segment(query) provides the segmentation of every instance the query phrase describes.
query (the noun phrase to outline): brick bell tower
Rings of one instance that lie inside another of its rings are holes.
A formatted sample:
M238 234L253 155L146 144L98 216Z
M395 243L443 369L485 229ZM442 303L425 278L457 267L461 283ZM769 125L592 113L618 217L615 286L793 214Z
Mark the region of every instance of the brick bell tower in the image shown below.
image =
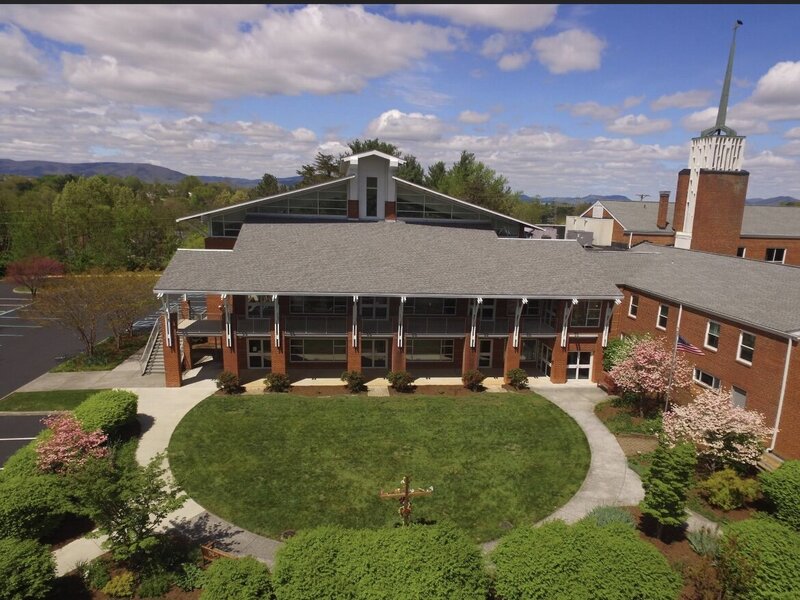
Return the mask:
M747 171L742 170L745 139L725 124L735 49L736 31L743 24L738 20L733 29L733 37L715 126L701 132L700 136L692 139L688 169L681 170L678 179L674 223L676 247L732 255L736 254L742 223L749 176Z

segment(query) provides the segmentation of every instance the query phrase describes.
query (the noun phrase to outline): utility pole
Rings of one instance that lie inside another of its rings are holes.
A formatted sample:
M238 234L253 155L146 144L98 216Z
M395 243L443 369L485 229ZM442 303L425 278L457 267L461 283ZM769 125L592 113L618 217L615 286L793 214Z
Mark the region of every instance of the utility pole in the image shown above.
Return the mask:
M645 197L649 197L649 194L637 194L638 197L639 195L639 200L642 201L643 201Z

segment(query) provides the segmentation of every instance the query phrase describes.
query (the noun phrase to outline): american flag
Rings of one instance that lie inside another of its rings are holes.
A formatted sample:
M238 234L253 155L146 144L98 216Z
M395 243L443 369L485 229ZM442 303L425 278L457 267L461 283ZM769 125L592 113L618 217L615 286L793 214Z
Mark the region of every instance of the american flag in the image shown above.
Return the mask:
M705 353L699 348L686 341L682 336L678 336L677 346L677 350L678 350L698 355L705 355Z

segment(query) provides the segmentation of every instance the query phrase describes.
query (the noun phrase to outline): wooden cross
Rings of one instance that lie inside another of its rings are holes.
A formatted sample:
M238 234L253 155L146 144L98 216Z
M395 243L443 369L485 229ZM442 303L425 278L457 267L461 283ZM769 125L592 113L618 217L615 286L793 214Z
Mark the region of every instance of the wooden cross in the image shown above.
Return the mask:
M426 489L414 489L410 487L410 476L406 475L401 482L402 487L390 492L385 492L381 489L379 496L382 499L399 499L400 505L398 512L402 517L404 525L408 525L412 509L411 498L418 496L430 496L433 492L433 485Z

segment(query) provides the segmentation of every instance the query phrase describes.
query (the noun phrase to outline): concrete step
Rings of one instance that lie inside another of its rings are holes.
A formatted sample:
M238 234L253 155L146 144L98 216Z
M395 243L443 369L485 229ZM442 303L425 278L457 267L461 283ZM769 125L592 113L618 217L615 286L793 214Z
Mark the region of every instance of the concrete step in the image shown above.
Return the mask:
M770 472L774 471L782 465L784 461L780 458L769 452L764 452L759 459L757 465L759 469Z

